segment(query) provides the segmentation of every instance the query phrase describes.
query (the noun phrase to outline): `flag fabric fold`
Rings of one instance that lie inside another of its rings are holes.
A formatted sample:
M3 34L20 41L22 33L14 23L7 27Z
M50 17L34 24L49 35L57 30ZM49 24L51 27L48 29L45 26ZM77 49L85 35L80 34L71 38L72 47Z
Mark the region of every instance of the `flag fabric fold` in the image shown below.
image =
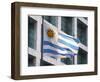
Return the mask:
M47 21L44 21L43 34L43 55L50 55L55 56L59 55L68 56L73 56L78 54L79 44L80 40L79 42L79 39L75 38L74 37L67 34L62 31L59 31L56 26L55 28L52 24L51 26ZM48 34L48 29L51 29L52 32L50 33L54 32L53 33L52 37L49 37Z

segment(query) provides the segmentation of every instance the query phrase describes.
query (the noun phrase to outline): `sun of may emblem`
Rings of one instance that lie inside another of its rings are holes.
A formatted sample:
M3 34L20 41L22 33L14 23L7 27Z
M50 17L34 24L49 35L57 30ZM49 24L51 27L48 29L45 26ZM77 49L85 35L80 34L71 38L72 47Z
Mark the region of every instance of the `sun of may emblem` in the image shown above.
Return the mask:
M48 37L53 38L55 34L53 30L52 29L48 29L47 33Z

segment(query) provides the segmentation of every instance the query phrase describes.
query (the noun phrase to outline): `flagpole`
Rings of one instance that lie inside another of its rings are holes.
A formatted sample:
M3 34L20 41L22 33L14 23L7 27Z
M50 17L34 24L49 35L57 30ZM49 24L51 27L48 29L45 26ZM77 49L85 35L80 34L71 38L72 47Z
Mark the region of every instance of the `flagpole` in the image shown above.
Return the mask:
M40 66L44 65L43 64L43 28L44 24L43 26L44 22L44 16L42 16L42 20L41 29L41 53Z

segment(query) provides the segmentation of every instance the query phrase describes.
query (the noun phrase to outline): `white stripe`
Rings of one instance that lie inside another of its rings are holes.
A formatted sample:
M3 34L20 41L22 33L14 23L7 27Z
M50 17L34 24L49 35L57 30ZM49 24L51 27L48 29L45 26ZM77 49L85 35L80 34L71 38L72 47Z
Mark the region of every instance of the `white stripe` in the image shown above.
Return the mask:
M59 53L64 54L68 54L67 50L61 50L48 45L44 45L43 48L44 49L48 49L56 51Z
M42 53L47 56L52 56L57 57L59 55L55 55L50 53Z
M59 34L59 39L64 40L64 41L77 47L78 47L78 43L76 43L73 39L69 38L69 39L64 38L60 35Z
M78 50L75 50L70 47L58 42L58 44L57 42L58 46L65 48L69 48L71 50L75 53L77 54Z
M74 38L74 37L67 34L62 31L59 31L59 33L63 34L72 38Z
M66 58L66 57L70 58L72 56L68 55L64 56L59 54L60 55L56 55L49 53L43 53L44 57L46 56L49 57L47 56L52 57L50 56L57 58L55 59L59 58L64 57Z

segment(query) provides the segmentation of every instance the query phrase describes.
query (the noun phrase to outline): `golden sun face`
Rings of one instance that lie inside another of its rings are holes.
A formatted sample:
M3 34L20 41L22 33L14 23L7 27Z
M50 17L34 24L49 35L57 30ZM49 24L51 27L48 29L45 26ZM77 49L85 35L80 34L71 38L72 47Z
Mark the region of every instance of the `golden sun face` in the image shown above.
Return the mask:
M52 29L48 29L47 33L48 37L53 38L55 34L53 30Z

